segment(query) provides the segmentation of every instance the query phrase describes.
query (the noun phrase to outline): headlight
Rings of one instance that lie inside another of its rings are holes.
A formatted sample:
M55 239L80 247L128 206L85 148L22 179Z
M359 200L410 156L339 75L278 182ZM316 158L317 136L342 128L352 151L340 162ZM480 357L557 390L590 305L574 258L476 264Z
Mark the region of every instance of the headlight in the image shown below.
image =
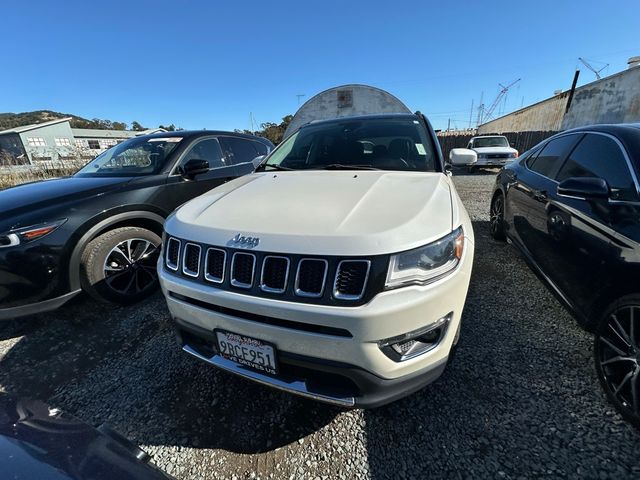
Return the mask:
M431 282L451 272L458 264L462 256L464 245L464 233L461 226L451 233L439 240L419 248L393 255L391 258L386 280L385 288L390 289L410 285L423 285Z
M517 158L518 156L518 152L513 152L515 153L510 153L509 156L509 158Z
M482 154L477 154L477 158L479 159L483 159L487 158L487 155L485 154L480 153Z
M0 248L5 248L10 247L41 238L51 233L65 223L67 219L63 219L52 222L49 222L13 230L4 234L0 234Z

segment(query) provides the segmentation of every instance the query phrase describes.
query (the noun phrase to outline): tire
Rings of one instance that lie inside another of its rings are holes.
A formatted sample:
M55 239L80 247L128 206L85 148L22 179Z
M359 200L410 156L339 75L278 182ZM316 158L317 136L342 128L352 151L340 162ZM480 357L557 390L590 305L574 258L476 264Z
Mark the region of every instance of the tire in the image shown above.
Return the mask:
M476 167L472 166L468 166L468 173L470 174L474 174L476 170Z
M158 281L156 265L162 239L152 231L137 227L122 227L107 232L92 240L87 246L82 254L80 275L82 288L93 297L101 302L127 304L138 302L153 293L158 288Z
M609 400L626 420L640 430L640 294L633 294L621 298L608 307L597 326L594 348L594 361L599 380Z
M492 198L490 213L490 229L492 237L497 240L502 241L506 241L506 232L504 216L505 197L500 191Z

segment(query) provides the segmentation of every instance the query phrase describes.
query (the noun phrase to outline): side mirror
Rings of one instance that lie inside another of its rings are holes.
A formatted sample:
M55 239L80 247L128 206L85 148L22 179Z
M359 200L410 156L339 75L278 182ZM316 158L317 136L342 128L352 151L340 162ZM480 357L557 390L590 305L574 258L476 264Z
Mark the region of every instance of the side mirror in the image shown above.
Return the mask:
M254 168L257 168L262 162L266 157L266 155L261 155L256 157L250 162L253 164Z
M187 161L181 169L182 176L188 179L192 179L197 175L205 173L209 171L209 162L205 160L197 159L192 159Z
M475 164L477 161L477 153L473 150L462 148L455 148L450 151L449 158L451 165L456 166L466 166Z
M609 187L606 181L602 178L584 177L572 177L566 179L559 184L557 190L558 195L572 197L585 198L583 199L594 198L609 198Z

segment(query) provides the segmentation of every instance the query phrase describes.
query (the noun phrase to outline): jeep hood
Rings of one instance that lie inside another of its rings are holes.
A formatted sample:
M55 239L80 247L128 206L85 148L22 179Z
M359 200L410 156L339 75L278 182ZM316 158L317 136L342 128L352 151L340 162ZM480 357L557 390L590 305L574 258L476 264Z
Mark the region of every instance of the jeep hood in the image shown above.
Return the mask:
M452 201L448 177L440 173L391 172L379 171L293 171L258 173L239 178L187 203L168 219L165 225L167 233L181 238L219 246L233 246L230 240L239 233L245 236L257 237L261 240L255 250L280 253L331 255L367 255L386 254L414 248L444 236L452 229Z

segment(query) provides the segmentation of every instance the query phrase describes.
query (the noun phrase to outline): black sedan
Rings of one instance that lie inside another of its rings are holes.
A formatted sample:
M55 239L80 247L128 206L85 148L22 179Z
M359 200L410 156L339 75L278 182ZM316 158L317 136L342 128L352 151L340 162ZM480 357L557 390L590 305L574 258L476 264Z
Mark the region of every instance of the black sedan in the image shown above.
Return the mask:
M596 332L595 349L596 368L602 384L610 400L625 417L640 427L640 186L640 124L585 126L558 134L533 148L498 174L490 210L491 232L495 239L508 239L519 248L534 270L551 289L584 328Z
M83 290L100 300L122 303L135 302L152 293L158 285L155 267L165 218L176 208L187 201L229 180L253 171L255 159L267 154L273 146L268 140L250 135L210 131L180 131L135 137L108 150L70 177L26 184L0 191L0 320L42 312L56 308Z

